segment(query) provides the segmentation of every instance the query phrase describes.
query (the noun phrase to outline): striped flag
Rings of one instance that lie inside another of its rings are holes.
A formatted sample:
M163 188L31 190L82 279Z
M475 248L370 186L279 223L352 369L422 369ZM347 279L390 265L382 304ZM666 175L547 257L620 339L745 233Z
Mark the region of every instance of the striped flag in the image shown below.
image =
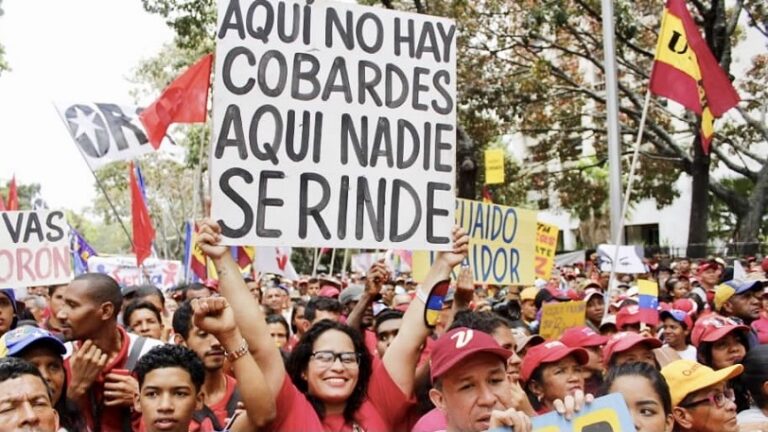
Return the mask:
M652 326L657 325L659 320L658 309L658 285L656 282L647 280L638 280L638 303L641 322L645 323Z

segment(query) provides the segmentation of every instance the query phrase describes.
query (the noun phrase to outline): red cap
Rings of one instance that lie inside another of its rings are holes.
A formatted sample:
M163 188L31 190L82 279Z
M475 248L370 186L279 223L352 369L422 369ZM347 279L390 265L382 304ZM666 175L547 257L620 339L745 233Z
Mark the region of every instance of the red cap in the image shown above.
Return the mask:
M525 383L530 379L536 369L543 364L556 362L572 354L580 365L584 365L588 363L589 356L586 350L582 348L575 348L569 347L559 341L550 341L530 348L524 357L521 365L520 380Z
M658 348L662 346L662 342L656 338L646 337L634 332L620 332L611 337L603 349L603 364L608 365L613 355L630 349L639 344L644 344L650 349Z
M761 265L761 267L764 272L768 274L768 257L766 257L762 260Z
M640 323L642 319L638 305L628 305L630 306L623 307L617 312L616 317L616 323L618 331L622 331L625 325L631 324Z
M712 261L707 261L700 263L697 270L697 275L699 276L705 271L711 269L716 269L718 268L718 264L716 262Z
M505 362L512 354L512 352L501 347L492 336L478 330L469 329L464 327L459 327L448 332L438 339L432 347L430 362L431 374L432 381L444 374L470 356L479 353L490 353L496 355Z
M730 333L734 331L738 331L749 332L749 326L741 325L730 319L716 314L710 314L697 320L691 333L691 341L694 346L698 347L703 342L713 342L718 340Z
M339 289L336 286L332 285L325 285L320 289L319 296L323 297L338 298L338 297L340 293Z
M560 341L566 346L574 348L581 348L601 346L605 344L608 340L608 338L597 333L589 327L585 326L581 326L577 327L567 328L560 338Z
M674 301L672 305L672 309L681 310L685 312L690 315L696 314L698 307L697 303L693 300L688 298L679 299Z

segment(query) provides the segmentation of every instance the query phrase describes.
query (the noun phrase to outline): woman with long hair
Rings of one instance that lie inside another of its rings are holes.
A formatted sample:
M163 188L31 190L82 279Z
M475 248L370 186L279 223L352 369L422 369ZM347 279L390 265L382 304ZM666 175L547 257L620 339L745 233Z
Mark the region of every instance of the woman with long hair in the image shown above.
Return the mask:
M422 286L403 317L402 327L410 330L397 334L381 361L374 365L358 331L337 322L321 321L311 326L290 354L287 370L280 357L280 353L269 334L264 315L249 292L229 251L229 247L219 245L221 228L213 220L205 220L200 225L198 244L212 260L219 274L221 294L228 299L234 311L239 329L249 329L243 332L250 351L263 371L269 387L276 397L277 416L267 430L358 431L374 431L395 430L413 404L412 398L417 364L422 346L429 333L424 321L426 293L438 282L449 278L451 270L466 258L469 239L459 227L453 229L453 251L439 253ZM365 289L377 293L384 281L372 277Z
M669 387L658 369L646 363L640 362L627 363L611 368L605 378L605 393L620 393L626 401L637 432L671 432L674 424Z

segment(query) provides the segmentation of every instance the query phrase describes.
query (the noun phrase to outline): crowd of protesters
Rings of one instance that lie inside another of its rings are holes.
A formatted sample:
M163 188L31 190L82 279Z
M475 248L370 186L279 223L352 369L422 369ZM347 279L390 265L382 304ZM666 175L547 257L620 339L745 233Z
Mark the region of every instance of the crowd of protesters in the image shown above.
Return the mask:
M538 280L534 286L476 286L467 267L451 282L451 272L466 258L469 239L461 229L453 228L453 250L439 253L423 282L393 273L381 260L365 272L288 280L279 276L243 277L228 248L219 244L219 227L210 220L200 224L199 245L217 268L218 282L188 284L165 293L153 286L120 286L107 275L87 272L65 285L28 288L26 297L18 300L13 289L0 289L0 430L87 431L481 431L500 427L518 432L531 430L531 418L554 411L570 420L595 399L610 392L622 394L638 432L768 430L768 259L744 259L738 271L723 260L658 259L649 262L647 275L620 275L613 289L592 259L559 268L550 280ZM567 329L557 340L538 336L544 304L582 300L586 303L585 325ZM639 309L637 280L654 280L659 286L658 316L650 320ZM442 283L451 283L435 324L425 318L430 288Z

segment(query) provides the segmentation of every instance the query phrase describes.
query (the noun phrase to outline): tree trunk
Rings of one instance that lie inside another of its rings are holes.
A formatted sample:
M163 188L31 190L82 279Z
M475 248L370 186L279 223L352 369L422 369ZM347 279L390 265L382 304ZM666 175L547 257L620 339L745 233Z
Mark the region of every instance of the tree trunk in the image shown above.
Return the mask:
M759 253L759 236L764 216L768 207L768 162L761 169L750 197L748 211L741 221L741 226L739 230L739 238L742 243L737 250L740 255L755 255Z
M691 167L692 185L691 208L689 223L689 228L687 256L693 258L701 258L706 257L709 234L708 226L709 212L709 196L710 156L705 154L701 146L701 138L698 134L693 143L694 151L694 155Z

